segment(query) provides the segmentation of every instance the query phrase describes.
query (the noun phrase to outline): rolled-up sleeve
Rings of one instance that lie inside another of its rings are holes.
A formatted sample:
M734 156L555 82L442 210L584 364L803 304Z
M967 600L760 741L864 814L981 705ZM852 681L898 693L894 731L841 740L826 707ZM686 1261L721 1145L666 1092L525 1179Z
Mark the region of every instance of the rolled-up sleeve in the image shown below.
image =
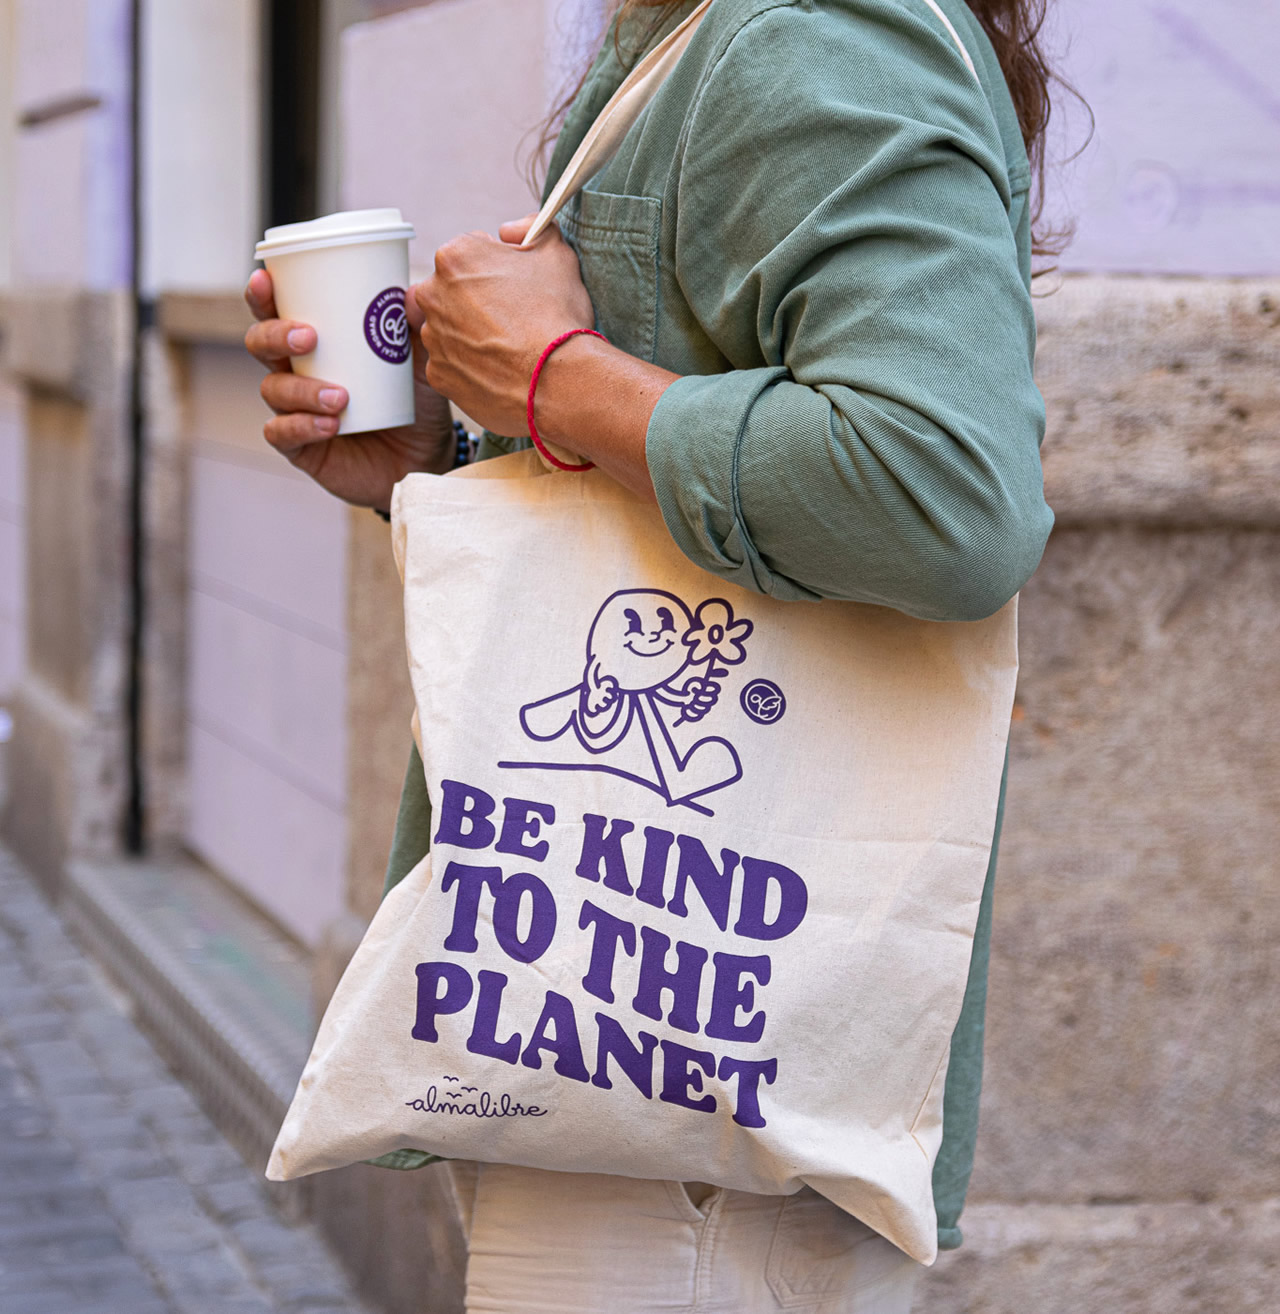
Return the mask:
M1003 606L1036 568L1053 519L1043 497L1039 450L1045 412L1033 380L1034 316L1015 234L1026 204L1025 177L1010 183L996 122L983 91L928 8L887 0L852 0L842 4L771 9L741 29L709 75L693 108L682 154L675 224L675 278L698 323L729 365L723 373L679 378L660 399L647 430L647 460L665 522L680 548L697 564L744 587L787 599L835 597L884 604L930 620L978 619Z

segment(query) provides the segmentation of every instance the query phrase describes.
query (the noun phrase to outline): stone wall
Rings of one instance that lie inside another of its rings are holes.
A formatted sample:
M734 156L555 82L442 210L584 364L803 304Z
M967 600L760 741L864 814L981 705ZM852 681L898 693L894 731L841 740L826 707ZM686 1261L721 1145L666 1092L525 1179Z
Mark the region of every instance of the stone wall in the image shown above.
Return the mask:
M128 624L127 552L129 307L124 293L79 293L44 290L12 294L5 300L5 367L25 388L27 622L25 667L12 693L13 737L7 764L8 791L2 822L4 835L49 888L56 891L67 853L107 854L119 846L127 788L124 745L125 635Z
M56 887L67 851L108 853L119 844L126 793L123 710L127 675L124 657L128 615L129 370L132 341L129 277L128 0L8 0L0 14L5 36L4 110L11 120L3 150L7 288L0 300L1 368L23 395L25 620L24 667L10 693L14 727L7 755L8 798L0 828L51 889Z
M962 1251L941 1259L917 1305L931 1314L1055 1314L1103 1308L1115 1314L1192 1314L1273 1309L1280 1242L1280 1031L1274 1006L1280 981L1280 487L1280 283L1074 278L1041 305L1039 377L1051 411L1045 473L1058 524L1038 573L1022 594L1022 670L1013 734L1006 836L998 876L982 1127Z

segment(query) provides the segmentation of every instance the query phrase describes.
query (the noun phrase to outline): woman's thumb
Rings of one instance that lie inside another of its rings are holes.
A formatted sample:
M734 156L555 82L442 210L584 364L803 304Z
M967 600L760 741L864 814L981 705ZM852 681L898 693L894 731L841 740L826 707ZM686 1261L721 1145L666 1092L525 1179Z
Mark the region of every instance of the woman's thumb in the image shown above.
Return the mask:
M536 212L527 215L520 219L506 222L499 227L499 236L501 241L506 244L519 245L523 240L536 216Z

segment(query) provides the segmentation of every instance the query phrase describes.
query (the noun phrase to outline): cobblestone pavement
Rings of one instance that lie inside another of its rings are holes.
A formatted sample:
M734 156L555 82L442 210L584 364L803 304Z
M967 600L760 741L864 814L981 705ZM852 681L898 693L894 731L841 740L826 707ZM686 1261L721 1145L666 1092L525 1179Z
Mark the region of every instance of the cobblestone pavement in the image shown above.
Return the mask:
M313 1227L290 1224L275 1214L260 1179L225 1141L129 1018L98 971L63 931L60 921L9 854L0 849L0 1313L10 1314L319 1314L364 1314Z

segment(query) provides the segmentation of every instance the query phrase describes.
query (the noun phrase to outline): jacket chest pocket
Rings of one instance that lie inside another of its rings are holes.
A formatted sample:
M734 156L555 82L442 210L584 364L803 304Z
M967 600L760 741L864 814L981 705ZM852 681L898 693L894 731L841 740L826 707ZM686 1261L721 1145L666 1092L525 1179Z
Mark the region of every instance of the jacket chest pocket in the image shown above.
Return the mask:
M652 360L655 346L658 279L658 260L661 202L655 198L583 190L562 212L558 220L565 237L579 256L582 278L596 312L596 328L620 349L641 359Z

